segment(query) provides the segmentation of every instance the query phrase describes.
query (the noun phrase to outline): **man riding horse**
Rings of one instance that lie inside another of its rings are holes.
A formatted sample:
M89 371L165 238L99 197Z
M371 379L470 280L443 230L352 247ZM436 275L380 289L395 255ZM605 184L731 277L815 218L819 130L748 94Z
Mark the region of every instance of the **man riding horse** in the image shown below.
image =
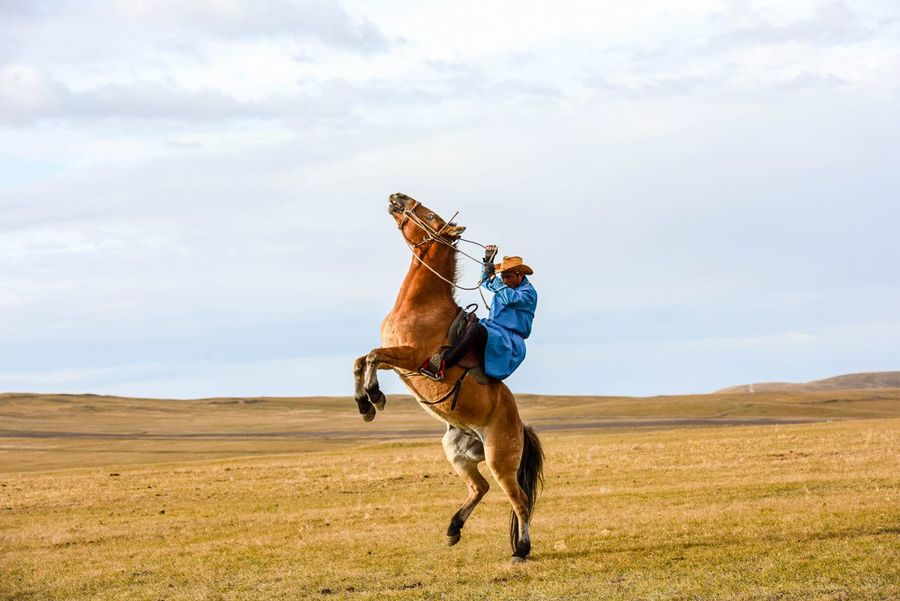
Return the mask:
M418 371L433 380L442 380L446 369L455 365L469 353L474 350L487 376L501 380L511 375L524 359L526 354L525 340L530 335L537 302L537 292L526 276L533 274L533 270L518 256L505 256L500 264L492 263L497 250L496 245L487 245L485 255L481 286L494 293L488 318L470 323L462 335L446 350L429 357Z
M368 422L386 407L386 398L379 385L377 370L393 370L424 410L447 426L441 442L448 460L465 485L467 497L451 519L447 531L447 545L458 544L464 524L491 486L477 466L483 461L511 505L509 538L514 562L524 561L531 549L530 523L543 475L544 454L538 435L522 422L514 395L503 381L521 362L525 355L524 339L530 334L537 295L525 276L533 272L519 257L505 257L498 267L491 263L497 247L488 247L483 282L495 294L490 318L480 322L465 336L466 340L436 361L434 376L440 377L442 369L450 370L446 379L434 382L417 371L447 338L448 326L462 315L454 295L459 250L455 247L466 227L442 219L438 214L407 195L398 193L389 196L388 210L413 257L394 304L381 325L381 345L354 360L354 400L363 419ZM464 367L471 357L453 367L447 366L464 347L482 351L488 380L484 383Z

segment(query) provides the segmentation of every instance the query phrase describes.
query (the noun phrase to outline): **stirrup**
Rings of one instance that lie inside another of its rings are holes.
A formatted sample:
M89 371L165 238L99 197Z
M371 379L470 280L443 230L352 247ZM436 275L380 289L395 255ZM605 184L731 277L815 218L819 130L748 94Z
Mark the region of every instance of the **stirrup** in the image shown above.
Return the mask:
M443 380L446 364L441 354L435 354L425 361L422 366L418 370L419 373L435 381L439 381Z

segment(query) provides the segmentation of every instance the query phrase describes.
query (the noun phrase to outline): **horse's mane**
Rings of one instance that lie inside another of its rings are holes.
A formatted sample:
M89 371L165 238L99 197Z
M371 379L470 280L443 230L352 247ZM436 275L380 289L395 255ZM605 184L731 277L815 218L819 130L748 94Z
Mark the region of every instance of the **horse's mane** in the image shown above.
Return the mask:
M443 252L452 253L452 257L448 264L451 270L449 274L441 274L453 283L454 285L459 283L460 276L459 261L459 254L455 251L455 246L451 247L438 243ZM456 295L458 288L445 283L443 283L451 287L451 295L456 302L457 300Z

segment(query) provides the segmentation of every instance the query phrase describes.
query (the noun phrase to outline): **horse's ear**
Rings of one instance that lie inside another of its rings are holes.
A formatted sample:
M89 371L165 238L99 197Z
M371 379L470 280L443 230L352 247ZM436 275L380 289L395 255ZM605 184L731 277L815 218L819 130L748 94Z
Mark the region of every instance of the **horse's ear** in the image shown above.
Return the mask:
M448 236L457 237L461 235L466 230L466 226L460 226L451 223L447 225L444 229Z

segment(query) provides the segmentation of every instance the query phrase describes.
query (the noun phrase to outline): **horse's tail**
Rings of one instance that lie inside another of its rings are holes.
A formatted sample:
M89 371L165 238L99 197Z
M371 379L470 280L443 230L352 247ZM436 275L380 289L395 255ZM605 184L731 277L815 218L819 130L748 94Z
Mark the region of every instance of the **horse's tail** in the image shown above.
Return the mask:
M543 485L543 471L544 453L539 438L531 427L525 426L524 431L524 442L522 454L517 476L519 485L526 497L529 520L534 508L538 493L538 485ZM510 529L510 542L515 553L519 542L519 527L517 514L513 510L511 514Z

